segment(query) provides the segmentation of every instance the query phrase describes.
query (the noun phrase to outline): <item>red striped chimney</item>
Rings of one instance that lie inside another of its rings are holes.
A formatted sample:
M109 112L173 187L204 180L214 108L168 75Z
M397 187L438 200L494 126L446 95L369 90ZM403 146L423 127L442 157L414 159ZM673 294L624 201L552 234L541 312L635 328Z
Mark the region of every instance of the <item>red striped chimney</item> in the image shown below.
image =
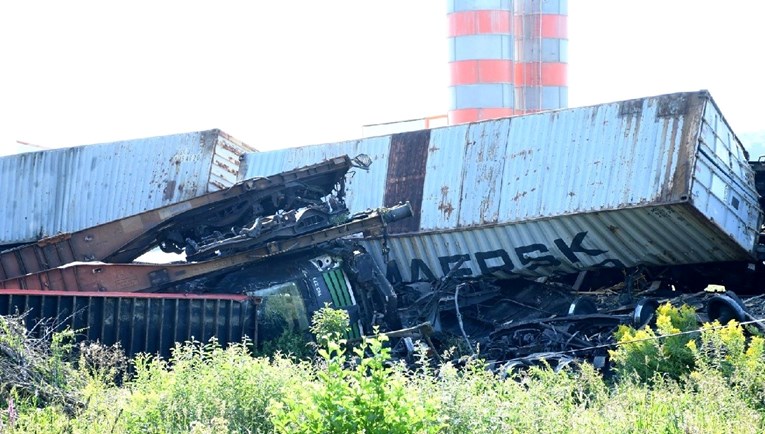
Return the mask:
M514 6L515 17L514 26L516 40L515 93L518 113L530 113L568 107L567 68L567 0L516 0Z
M566 107L568 102L567 73L567 0L447 0L449 29L450 104L448 118L450 125Z
M514 86L512 77L514 72L513 56L514 52L514 39L512 30L513 16L512 2L508 0L448 0L450 88L451 100L448 114L449 124L455 124L506 116L514 114Z

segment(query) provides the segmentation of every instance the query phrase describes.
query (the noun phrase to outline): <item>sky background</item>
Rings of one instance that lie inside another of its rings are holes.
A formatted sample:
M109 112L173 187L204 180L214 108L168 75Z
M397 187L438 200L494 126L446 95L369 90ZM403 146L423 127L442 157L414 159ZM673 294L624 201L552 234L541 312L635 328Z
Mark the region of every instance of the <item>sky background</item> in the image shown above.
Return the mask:
M69 146L219 128L261 151L361 137L361 125L444 114L448 107L446 0L251 1L247 2L138 1L120 3L100 1L44 2L2 2L0 10L0 155L17 150L17 140L45 147ZM763 60L765 2L737 0L569 0L569 105L573 107L673 92L708 89L731 125L754 155L765 154L765 146L755 148L747 139L758 136L765 143Z

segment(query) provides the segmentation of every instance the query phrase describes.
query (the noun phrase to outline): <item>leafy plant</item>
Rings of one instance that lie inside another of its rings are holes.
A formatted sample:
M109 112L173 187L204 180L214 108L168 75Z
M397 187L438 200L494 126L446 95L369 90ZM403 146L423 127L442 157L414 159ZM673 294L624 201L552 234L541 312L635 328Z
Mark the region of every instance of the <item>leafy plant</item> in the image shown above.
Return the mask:
M349 330L350 324L349 316L347 311L340 309L335 309L331 307L329 303L325 303L325 306L314 313L312 319L310 330L316 338L318 345L327 348L329 341L339 341L344 334Z
M279 337L262 343L260 349L256 354L269 357L277 356L280 354L290 356L299 360L309 358L313 355L313 351L309 348L311 344L303 333L295 333L286 329Z
M695 357L690 343L698 339L698 334L684 333L698 329L698 322L693 308L686 306L677 308L667 303L658 307L655 330L647 326L639 330L626 326L620 326L615 335L618 343L617 349L609 351L617 372L622 378L626 377L635 376L641 381L651 381L656 375L667 376L674 379L678 379L691 372L695 364Z
M81 342L79 346L79 358L78 363L80 370L84 372L89 377L97 381L106 385L112 385L125 373L127 366L127 358L119 343L107 346L97 342Z
M301 384L285 393L283 401L273 401L269 409L276 431L280 433L398 433L419 433L438 432L437 402L428 396L413 392L407 377L400 371L390 366L390 349L385 346L387 336L364 337L361 344L353 349L353 358L348 356L345 339L337 339L341 332L342 316L325 307L322 315L315 316L313 330L318 332L327 331L323 326L330 325L328 332L320 335L325 337L324 346L317 349L322 364L315 368L315 381L308 385ZM332 335L336 339L325 339Z
M690 346L694 354L697 368L697 372L691 374L692 380L697 381L714 373L720 375L727 381L730 388L737 391L754 406L765 411L765 341L762 337L754 336L747 339L742 326L732 319L727 325L721 326L717 321L703 325L700 341L697 345L694 341Z
M234 432L264 433L273 431L273 426L266 412L269 403L272 399L281 400L287 384L308 382L307 369L302 363L293 362L278 354L272 358L252 357L249 351L250 342L244 342L224 349L215 341L207 343L191 342L175 347L170 363L153 357L141 356L135 362L135 377L127 386L130 392L122 406L123 412L118 426L126 432L181 432L215 430L225 421L227 429Z
M273 433L485 433L530 432L560 433L583 432L663 433L737 432L746 433L765 432L765 340L749 336L739 324L709 324L688 340L644 348L633 337L643 330L629 331L633 339L617 350L632 351L630 363L656 357L660 375L645 374L651 381L647 384L621 364L622 374L613 382L606 382L597 370L586 363L556 370L544 365L505 378L490 371L488 363L474 357L458 367L448 362L434 366L423 346L418 351L418 368L411 371L392 361L386 335L368 337L352 348L340 336L341 328L324 327L322 320L338 325L343 315L328 310L315 318L315 329L335 338L322 341L313 364L276 354L271 358L253 357L249 341L223 349L217 342L190 342L177 346L170 360L144 355L133 360L135 374L119 386L108 375L114 355L94 347L91 355L81 354L78 372L64 342L57 357L49 353L45 367L57 362L61 373L87 372L69 386L84 402L71 412L54 402L33 401L19 389L6 390L0 397L0 432L13 434L41 432L90 434L103 433L225 433L230 432ZM659 325L652 332L657 339L671 339L677 330L694 328L696 318L686 309L661 307ZM691 365L666 361L673 356L686 363L681 345L694 357ZM23 339L5 338L17 351L31 345ZM688 375L667 375L668 369L687 370Z

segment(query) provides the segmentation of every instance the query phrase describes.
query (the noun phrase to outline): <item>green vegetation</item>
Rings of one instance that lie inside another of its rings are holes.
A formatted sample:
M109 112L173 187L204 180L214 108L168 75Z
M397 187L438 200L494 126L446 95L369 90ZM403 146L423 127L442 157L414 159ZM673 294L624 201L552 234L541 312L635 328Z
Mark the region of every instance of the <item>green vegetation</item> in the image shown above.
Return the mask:
M696 319L695 311L686 305L678 309L666 303L658 308L655 328L645 328L637 330L627 326L620 326L616 333L616 338L621 344L617 349L610 352L611 360L615 363L617 372L623 377L635 376L641 381L652 381L657 373L670 378L677 380L689 373L694 365L695 359L693 347L690 343L699 338L698 334L688 332L698 329L699 325Z
M214 342L178 344L169 362L144 355L133 360L134 373L119 386L115 380L125 366L117 350L91 345L82 349L78 360L71 360L67 339L52 340L40 379L58 392L35 397L33 389L17 386L4 376L0 398L0 432L17 433L294 433L539 433L715 433L719 432L756 433L765 431L765 340L747 333L740 324L706 324L699 333L692 309L661 306L655 328L638 330L623 327L619 332L620 345L611 352L616 374L606 379L588 363L557 372L544 366L503 378L487 370L479 357L458 368L449 363L433 368L429 354L423 348L418 369L408 370L391 360L385 334L367 338L353 347L341 337L349 325L345 312L324 308L315 317L310 331L319 337L314 361L304 361L277 353L270 357L252 357L248 341L223 349ZM5 329L0 329L0 349L19 348L25 345Z

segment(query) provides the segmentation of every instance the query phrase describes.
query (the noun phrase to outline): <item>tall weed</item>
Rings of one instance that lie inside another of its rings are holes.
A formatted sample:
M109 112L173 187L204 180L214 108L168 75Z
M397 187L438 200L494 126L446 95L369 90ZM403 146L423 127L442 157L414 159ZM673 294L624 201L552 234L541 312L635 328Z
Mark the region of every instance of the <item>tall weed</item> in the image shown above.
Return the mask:
M324 340L325 346L318 349L319 363L315 368L315 380L307 384L293 384L281 400L273 400L269 410L277 433L353 433L362 432L370 434L395 433L434 433L439 431L437 402L427 395L416 393L411 386L409 379L402 371L391 366L390 349L384 346L388 339L384 334L371 337L364 337L361 344L351 350L353 357L349 356L346 340Z
M727 325L722 326L716 321L703 326L699 344L691 345L696 361L697 371L691 374L691 379L696 382L715 374L724 378L731 389L736 391L753 406L761 411L765 411L765 340L759 336L746 337L743 327L736 320L731 320Z
M691 328L692 311L662 306L656 329L631 330L623 334L624 344L614 354L621 370L616 382L606 382L597 370L587 363L555 371L544 365L505 378L492 373L480 358L473 358L460 368L448 362L434 368L426 351L420 347L418 369L410 371L392 361L385 334L366 338L354 347L341 338L344 319L330 310L315 318L315 331L328 330L312 364L276 354L273 358L252 357L248 341L224 349L216 343L191 342L177 346L170 361L144 355L133 360L135 375L120 387L113 379L112 370L95 362L80 362L87 384L76 387L86 404L72 415L58 404L38 408L33 402L8 395L2 399L16 403L12 419L9 410L0 406L0 433L221 433L232 432L267 433L436 433L650 433L765 432L765 340L748 336L738 323L704 325L700 333L673 342L671 334ZM63 352L56 362L64 373L75 367ZM665 340L659 346L656 339L636 342L639 333ZM635 371L640 361L645 361L655 370ZM108 366L113 357L100 357Z
M215 342L205 344L194 342L175 347L170 364L161 360L145 356L135 359L135 379L127 385L129 393L124 404L120 425L125 432L187 432L192 429L203 430L213 426L219 429L223 420L229 431L259 433L272 432L273 426L266 412L269 401L273 399L281 399L287 384L308 382L303 364L293 362L278 354L272 359L251 357L246 342L223 349Z
M695 356L689 343L698 338L698 334L686 333L698 329L698 322L693 308L684 306L677 308L667 303L660 306L657 311L656 328L652 329L648 326L638 330L628 326L620 326L615 335L619 346L614 350L608 351L615 369L621 378L635 377L643 382L651 382L658 375L678 379L692 371L695 361Z

